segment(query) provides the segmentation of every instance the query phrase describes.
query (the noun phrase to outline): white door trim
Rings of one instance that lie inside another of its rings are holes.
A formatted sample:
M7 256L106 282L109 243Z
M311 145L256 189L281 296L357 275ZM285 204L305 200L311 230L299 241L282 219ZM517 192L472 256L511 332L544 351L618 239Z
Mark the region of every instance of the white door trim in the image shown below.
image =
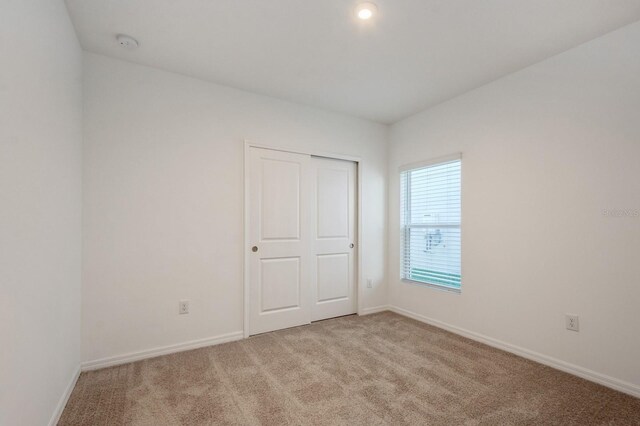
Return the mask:
M360 157L314 150L307 151L296 148L290 148L279 146L259 144L244 140L244 202L243 209L244 213L243 264L244 298L243 331L245 339L249 337L250 306L249 259L251 242L250 241L249 230L250 218L248 209L249 203L249 171L250 148L260 148L334 159L351 161L357 164L357 221L356 282L357 314L362 315L362 294L363 284L361 276L363 253L364 249L362 242L362 173L363 163Z

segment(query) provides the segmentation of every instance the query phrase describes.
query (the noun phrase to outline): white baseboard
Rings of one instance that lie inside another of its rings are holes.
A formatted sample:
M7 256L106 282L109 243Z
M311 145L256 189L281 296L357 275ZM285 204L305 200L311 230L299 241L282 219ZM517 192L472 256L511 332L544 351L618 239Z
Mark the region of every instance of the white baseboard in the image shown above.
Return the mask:
M388 309L393 312L434 326L488 345L514 354L585 379L625 393L636 397L640 397L640 386L603 374L533 351L492 338L478 333L467 330L394 306L389 306Z
M361 310L358 315L367 315L371 314L390 310L388 305L380 305L380 306L365 308L361 309Z
M81 369L79 365L74 372L68 385L60 399L52 416L49 422L49 426L56 426L62 414L72 392L80 375Z
M87 371L114 366L164 355L215 345L243 339L244 337L242 330L214 337L194 340L178 344L171 345L109 357L99 359L90 361L86 361L81 364L82 371Z

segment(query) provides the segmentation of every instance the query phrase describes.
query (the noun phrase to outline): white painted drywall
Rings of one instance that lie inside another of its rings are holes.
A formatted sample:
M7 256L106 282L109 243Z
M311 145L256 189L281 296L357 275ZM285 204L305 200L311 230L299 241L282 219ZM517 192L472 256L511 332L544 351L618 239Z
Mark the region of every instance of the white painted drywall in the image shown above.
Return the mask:
M386 304L386 287L384 278L386 239L386 126L252 94L167 72L87 53L85 57L84 197L83 232L83 360L89 361L241 331L243 326L243 258L245 249L243 240L244 160L244 139L263 144L360 156L363 161L363 275L374 279L374 289L364 288L362 306L371 307ZM178 316L178 301L190 299L190 314Z
M640 23L636 23L494 82L393 125L390 132L389 187L389 304L435 320L525 348L640 387L640 261L640 217L632 214L640 209ZM463 289L460 295L412 285L399 281L399 165L459 152L463 152L463 244L462 255ZM580 315L580 333L565 330L564 313ZM631 217L605 217L603 210L631 209Z
M52 419L80 364L81 190L81 139L82 135L81 50L62 0L3 0L0 7L0 425L45 425Z
M376 0L380 13L373 19L364 22L356 18L354 8L361 0L279 0L275 1L201 0L134 0L66 0L82 43L86 50L302 103L378 120L392 122L573 46L640 19L640 2L636 0L399 0ZM142 48L134 51L122 49L109 36L115 31L130 32L140 39Z

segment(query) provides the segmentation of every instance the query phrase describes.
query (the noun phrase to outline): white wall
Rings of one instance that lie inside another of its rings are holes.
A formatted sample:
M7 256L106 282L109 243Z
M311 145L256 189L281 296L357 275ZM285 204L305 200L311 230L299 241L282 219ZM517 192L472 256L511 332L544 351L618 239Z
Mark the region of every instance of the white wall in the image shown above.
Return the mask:
M535 65L395 124L391 129L389 171L389 304L449 325L480 334L614 378L629 391L640 392L640 261L640 217L604 217L604 209L640 209L640 23L636 23ZM454 153L463 152L463 289L460 295L412 285L399 281L399 221L398 166L408 163ZM564 313L580 314L580 333L565 330Z
M83 279L83 360L89 361L241 331L243 326L243 260L244 138L263 144L324 151L359 156L363 159L363 228L364 276L374 278L374 289L364 289L363 306L370 307L386 304L386 287L384 278L386 238L386 126L306 107L92 54L85 54L84 206L83 227L84 256ZM190 299L190 314L178 315L179 299Z
M81 138L82 134L81 51L62 0L3 0L0 8L0 425L46 425L52 418L80 364L81 189Z

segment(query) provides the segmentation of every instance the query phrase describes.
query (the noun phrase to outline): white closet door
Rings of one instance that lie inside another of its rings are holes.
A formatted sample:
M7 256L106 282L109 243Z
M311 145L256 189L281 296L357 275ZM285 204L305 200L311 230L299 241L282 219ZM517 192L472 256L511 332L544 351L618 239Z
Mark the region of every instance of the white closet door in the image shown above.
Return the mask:
M357 309L356 294L355 244L356 240L356 163L317 157L311 157L312 191L311 211L312 249L312 321L356 313Z
M311 254L311 225L308 212L310 208L310 156L251 147L249 165L249 239L251 246L245 249L250 250L249 281L250 314L249 323L249 334L256 334L311 323Z

